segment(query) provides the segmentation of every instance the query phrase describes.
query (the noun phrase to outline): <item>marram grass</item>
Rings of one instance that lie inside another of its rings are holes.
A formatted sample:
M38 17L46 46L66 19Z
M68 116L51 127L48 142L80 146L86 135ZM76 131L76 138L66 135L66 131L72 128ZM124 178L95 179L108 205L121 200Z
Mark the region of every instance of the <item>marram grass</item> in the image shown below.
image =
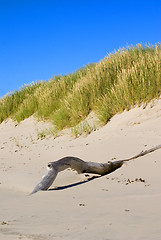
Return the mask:
M135 47L129 47L126 49L121 49L113 54L110 54L98 63L89 65L71 74L63 76L56 76L49 81L42 81L25 86L18 91L0 99L0 123L10 117L18 122L19 122L29 117L34 114L38 119L51 120L58 130L68 127L74 127L87 117L91 111L95 112L104 124L108 122L111 117L117 113L142 103L146 103L155 98L158 98L161 94L161 44L157 44L154 46L150 45L144 46L138 45Z

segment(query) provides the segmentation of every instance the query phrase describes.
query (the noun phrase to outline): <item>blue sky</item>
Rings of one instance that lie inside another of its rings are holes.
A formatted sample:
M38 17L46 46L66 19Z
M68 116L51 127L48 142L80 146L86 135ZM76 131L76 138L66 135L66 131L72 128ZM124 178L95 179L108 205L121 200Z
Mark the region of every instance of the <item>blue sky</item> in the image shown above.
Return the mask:
M65 74L70 73L89 63L97 62L102 59L109 53L131 44L135 45L138 43L146 44L147 43L153 44L161 42L161 1L135 0L137 1L127 0L114 1L96 0L16 0L0 0L0 98L7 93L18 89L24 85L39 80L48 80L58 74Z

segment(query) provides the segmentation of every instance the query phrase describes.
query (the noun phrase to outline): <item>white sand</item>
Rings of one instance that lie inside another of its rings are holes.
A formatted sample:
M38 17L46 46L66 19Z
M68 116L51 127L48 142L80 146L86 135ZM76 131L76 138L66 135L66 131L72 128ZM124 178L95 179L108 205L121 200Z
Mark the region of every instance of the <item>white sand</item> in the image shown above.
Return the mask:
M86 161L105 162L114 158L118 160L130 157L157 145L161 144L161 99L154 102L153 107L149 104L146 109L136 108L113 117L111 121L105 126L86 137L82 137L75 139L66 135L55 139L51 138L41 140L37 140L37 136L36 129L41 127L42 123L38 123L32 118L26 120L22 122L17 126L10 120L6 123L0 124L0 240L28 239L39 240L57 239L98 240L161 240L161 149L137 159L127 163L121 168L110 174L82 184L67 187L68 185L80 182L87 178L84 174L80 175L72 171L67 170L60 173L51 187L52 191L47 191L39 192L31 196L27 196L41 179L45 172L46 166L49 161L53 161L65 156L76 156ZM61 190L53 190L57 186L67 186Z

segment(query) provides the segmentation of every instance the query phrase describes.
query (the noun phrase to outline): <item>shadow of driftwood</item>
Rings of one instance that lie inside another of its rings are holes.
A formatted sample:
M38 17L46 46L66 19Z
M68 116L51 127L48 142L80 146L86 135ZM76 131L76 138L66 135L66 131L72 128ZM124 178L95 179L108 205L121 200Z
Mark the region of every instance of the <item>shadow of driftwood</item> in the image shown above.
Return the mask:
M70 184L63 186L56 187L48 189L48 191L53 191L62 190L70 188L83 184L87 183L95 179L100 178L109 174L117 170L118 169L113 169L111 172L103 175L99 175L90 177L87 179L86 180L71 184Z
M103 177L101 176L93 176L87 179L86 180L71 184L63 186L56 187L48 189L48 191L65 190L63 189L67 189L70 188L83 184L89 182L97 178Z

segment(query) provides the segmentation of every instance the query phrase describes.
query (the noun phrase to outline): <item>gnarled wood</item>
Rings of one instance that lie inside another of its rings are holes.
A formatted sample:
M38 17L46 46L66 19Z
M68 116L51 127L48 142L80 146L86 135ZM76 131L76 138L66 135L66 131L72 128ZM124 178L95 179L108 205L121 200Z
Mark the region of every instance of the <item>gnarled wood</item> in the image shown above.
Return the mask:
M155 147L140 153L137 155L133 157L127 159L116 161L113 162L109 161L106 163L104 163L86 162L79 158L70 156L69 157L65 157L59 160L54 162L50 162L47 167L47 171L45 175L40 182L36 186L30 195L37 192L41 190L47 190L52 184L56 177L58 173L59 172L69 168L76 170L79 174L83 173L87 173L98 174L102 176L110 173L121 167L125 161L129 161L145 155L158 149L161 148L161 145L159 145Z

